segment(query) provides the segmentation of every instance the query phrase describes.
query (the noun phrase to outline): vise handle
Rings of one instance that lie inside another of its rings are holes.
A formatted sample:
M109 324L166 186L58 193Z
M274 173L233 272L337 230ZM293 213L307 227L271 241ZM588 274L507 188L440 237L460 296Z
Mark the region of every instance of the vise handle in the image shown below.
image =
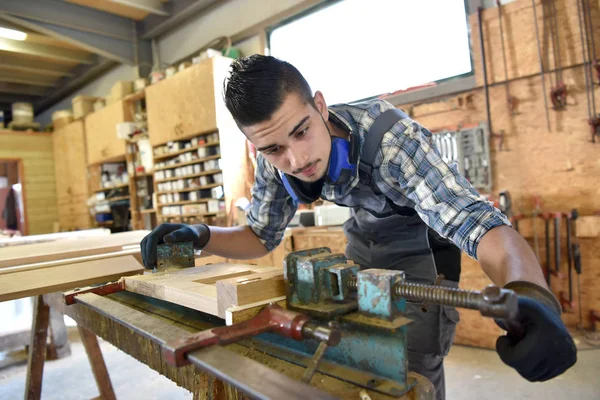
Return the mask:
M341 339L341 333L337 327L327 327L310 321L307 316L281 307L275 304L267 306L251 319L234 325L219 327L199 332L195 334L163 344L162 349L163 359L169 364L176 366L181 366L189 364L186 358L187 352L214 345L226 345L267 332L276 333L295 340L314 339L324 342L328 345L333 346L337 345Z

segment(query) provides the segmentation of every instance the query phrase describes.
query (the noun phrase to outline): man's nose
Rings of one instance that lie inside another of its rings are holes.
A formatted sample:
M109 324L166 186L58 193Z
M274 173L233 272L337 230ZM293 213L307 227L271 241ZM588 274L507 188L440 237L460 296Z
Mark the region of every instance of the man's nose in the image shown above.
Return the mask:
M303 151L299 149L295 149L289 148L288 152L288 156L291 168L295 172L304 167L308 162L308 153Z

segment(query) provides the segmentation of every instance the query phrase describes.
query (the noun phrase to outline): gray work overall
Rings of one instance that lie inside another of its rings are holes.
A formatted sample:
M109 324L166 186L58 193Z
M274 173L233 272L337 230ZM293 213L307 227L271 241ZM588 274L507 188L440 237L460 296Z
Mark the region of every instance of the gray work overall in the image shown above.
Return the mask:
M348 240L346 256L362 266L361 268L379 268L405 271L408 281L420 283L433 284L438 272L429 240L436 236L429 232L430 228L416 215L411 216L393 215L381 218L375 217L363 208L353 208L351 218L343 225ZM421 304L407 303L407 317L414 321L407 325L409 369L428 378L435 386L437 399L441 400L445 398L445 385L443 363L443 357L447 355L454 338L456 324L459 320L458 312L453 307L430 305L427 313L421 310ZM440 285L458 287L458 282L443 280Z
M405 272L407 280L418 283L434 284L439 273L450 279L442 280L440 284L444 286L457 287L460 273L460 250L449 241L441 237L424 223L413 208L399 207L379 191L371 181L372 166L384 133L401 118L406 117L399 109L387 111L377 118L366 136L360 159L360 182L347 195L335 200L337 204L351 207L351 218L344 223L344 229L348 242L345 256L360 265L362 269L371 268L401 270ZM443 365L443 358L447 355L454 338L456 325L459 320L458 312L453 307L430 305L427 312L422 311L422 304L407 303L407 316L413 321L407 326L409 369L428 378L435 386L437 399L441 400L445 399L445 385Z

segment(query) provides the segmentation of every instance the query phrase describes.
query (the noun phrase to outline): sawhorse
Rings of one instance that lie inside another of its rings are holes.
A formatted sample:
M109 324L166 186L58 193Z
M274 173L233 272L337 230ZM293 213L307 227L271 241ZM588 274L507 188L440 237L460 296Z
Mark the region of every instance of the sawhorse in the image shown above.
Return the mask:
M37 400L41 398L43 371L45 360L57 358L70 354L70 350L66 336L66 329L60 329L55 321L60 321L50 316L55 313L62 319L63 315L51 309L46 302L43 295L38 295L35 299L33 311L33 317L29 348L25 395L25 400ZM110 379L96 336L85 328L78 326L79 333L87 354L100 394L99 398L106 400L116 399ZM53 346L47 346L46 342L49 326L53 334ZM60 345L66 343L67 347Z

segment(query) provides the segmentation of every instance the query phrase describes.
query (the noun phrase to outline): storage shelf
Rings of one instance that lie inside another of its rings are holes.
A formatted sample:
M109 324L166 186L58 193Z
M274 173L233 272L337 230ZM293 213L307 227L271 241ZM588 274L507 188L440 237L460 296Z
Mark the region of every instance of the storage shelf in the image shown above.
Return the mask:
M143 214L150 214L155 213L158 211L155 209L148 209L144 210L140 210L140 213Z
M212 198L203 198L205 199L192 200L175 202L165 203L160 203L156 206L159 207L163 207L170 206L183 205L194 204L207 202L213 200L218 200L220 199Z
M155 155L154 158L155 163L156 161L166 159L182 154L195 151L199 149L204 147L217 146L220 144L220 141L216 141L214 142L208 142L197 146L184 149L173 152L167 154Z
M200 162L202 162L221 158L220 154L216 154L218 155L214 155L196 159L191 161L176 164L172 164L164 167L155 167L155 171L167 170L168 169L173 169L184 166L196 164Z
M95 193L103 192L111 190L116 189L127 187L129 186L129 183L125 184L122 184L111 187L103 188L94 190L94 194Z
M168 194L178 193L183 192L187 192L194 191L198 190L211 189L215 187L222 186L222 183L214 183L216 184L212 184L190 188L183 189L170 191L160 191L156 192L157 195Z
M213 170L205 171L200 173L182 176L176 177L167 178L162 180L157 180L156 183L160 183L165 182L178 180L183 179L188 179L198 177L215 174L221 173L223 171L220 169L215 169Z

